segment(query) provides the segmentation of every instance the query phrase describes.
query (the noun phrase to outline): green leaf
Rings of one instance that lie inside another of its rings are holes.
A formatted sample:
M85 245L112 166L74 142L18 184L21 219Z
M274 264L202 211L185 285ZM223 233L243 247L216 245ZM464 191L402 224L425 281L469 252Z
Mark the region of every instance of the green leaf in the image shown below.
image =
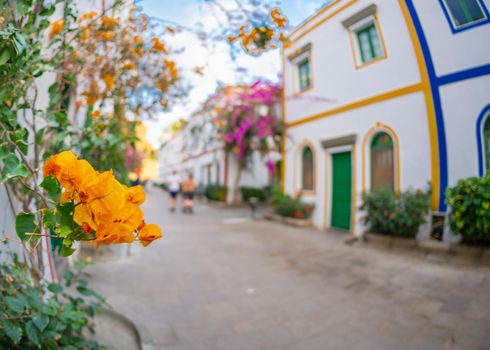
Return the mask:
M4 48L2 52L0 54L0 66L4 65L8 61L10 57L10 53L8 49L6 48Z
M12 340L14 344L16 344L20 341L21 337L21 330L16 323L6 320L2 320L2 326L4 330L8 337Z
M59 196L61 193L61 188L57 180L53 177L51 176L47 176L49 177L45 177L40 185L47 193L49 198L55 202L59 201Z
M75 251L76 250L69 247L65 247L67 246L63 245L60 252L61 256L66 257L70 256L71 255L75 252Z
M25 330L28 337L34 345L38 346L39 345L38 332L33 322L31 320L27 322L25 326Z
M64 226L56 230L55 231L58 237L64 238L68 236L72 232L71 228L67 226Z
M0 184L1 184L15 177L26 177L30 174L27 168L17 156L13 153L9 153L3 161L3 166L2 177L0 180Z
M46 228L53 228L57 223L57 219L55 214L50 210L44 210L43 213L43 226Z
M51 283L48 287L48 290L55 294L58 293L62 292L63 289L61 285L55 283Z
M57 212L58 224L61 226L65 226L72 227L74 226L73 217L73 212L74 204L71 202L65 202L67 203L57 205L56 208Z
M56 7L53 5L51 5L51 6L43 8L40 12L39 15L41 16L48 17L52 15L55 11Z
M22 295L18 295L17 297L11 296L9 296L5 297L5 301L9 309L14 312L19 314L24 312L24 310L27 305L27 299Z
M35 223L34 224L35 216L33 213L20 213L16 215L16 223L15 225L17 234L22 241L27 241L29 237L26 236L26 233L33 233L37 231L37 227Z
M49 323L49 317L46 316L46 315L39 313L35 314L34 313L32 320L33 322L40 331L42 331L46 328Z

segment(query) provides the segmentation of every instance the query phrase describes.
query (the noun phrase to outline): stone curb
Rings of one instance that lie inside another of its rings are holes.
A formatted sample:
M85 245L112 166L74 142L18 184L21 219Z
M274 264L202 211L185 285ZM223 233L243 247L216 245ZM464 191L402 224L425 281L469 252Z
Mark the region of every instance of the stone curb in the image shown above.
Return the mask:
M422 240L418 241L412 238L407 238L390 236L368 233L364 235L364 240L369 244L386 249L397 249L419 251L425 254L429 258L440 258L457 262L478 264L483 265L490 266L490 249L482 247L476 247L461 245L452 245L442 242L430 240Z
M154 350L153 344L150 337L149 333L144 326L136 326L136 324L128 318L122 314L116 311L109 309L105 308L98 312L99 315L103 315L107 317L111 318L125 325L129 331L133 333L139 344L139 350Z

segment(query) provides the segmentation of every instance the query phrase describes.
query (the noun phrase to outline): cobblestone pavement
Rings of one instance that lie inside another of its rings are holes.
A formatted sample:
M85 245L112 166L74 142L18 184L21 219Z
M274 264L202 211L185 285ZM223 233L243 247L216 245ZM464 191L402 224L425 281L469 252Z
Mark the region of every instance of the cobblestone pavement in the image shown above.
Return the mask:
M273 350L360 349L364 350L490 349L490 270L483 268L443 264L424 260L399 252L387 252L364 246L345 246L342 235L287 227L271 222L250 220L246 209L221 209L198 206L193 216L178 213L168 214L165 193L152 189L145 208L147 221L159 223L165 230L165 238L144 249L138 249L127 259L99 263L91 268L94 287L106 296L115 309L132 319L153 342L153 349L212 350L264 349Z

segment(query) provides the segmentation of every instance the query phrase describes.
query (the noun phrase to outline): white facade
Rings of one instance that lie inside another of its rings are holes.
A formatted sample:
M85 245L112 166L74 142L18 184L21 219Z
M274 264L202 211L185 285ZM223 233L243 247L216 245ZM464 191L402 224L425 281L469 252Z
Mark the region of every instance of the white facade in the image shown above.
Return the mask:
M351 206L344 215L350 215L350 223L341 226L357 235L363 233L362 214L359 209L362 193L370 190L372 169L371 149L373 139L378 131L390 135L393 146L393 174L394 190L425 189L430 182L434 190L432 205L434 211L445 212L444 193L447 185L453 185L459 178L478 175L479 159L476 134L478 119L482 111L490 105L488 90L490 86L490 48L487 44L490 27L484 20L478 26L454 33L447 20L443 1L409 0L387 0L359 1L336 0L325 6L290 34L291 47L284 50L284 82L285 90L284 117L287 127L285 150L284 189L293 195L302 189L302 152L306 144L314 153L314 188L302 191L304 201L315 203L314 225L321 228L340 227L333 217L343 210L334 207L333 197L340 187L333 184L335 154L351 151ZM309 63L310 78L306 88L300 84L303 78L300 66L307 59ZM363 46L361 32L369 30L369 45ZM476 0L487 10L490 1ZM366 54L372 53L373 59L364 61Z

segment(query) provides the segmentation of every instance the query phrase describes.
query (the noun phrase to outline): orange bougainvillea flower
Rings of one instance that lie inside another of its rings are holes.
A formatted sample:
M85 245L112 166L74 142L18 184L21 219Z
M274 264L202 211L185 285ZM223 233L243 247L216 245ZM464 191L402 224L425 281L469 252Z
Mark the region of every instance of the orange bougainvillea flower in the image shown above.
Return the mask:
M101 98L101 95L99 91L99 87L97 81L93 80L92 80L88 89L83 92L82 95L85 96L87 105L92 106Z
M142 245L146 246L163 235L157 225L145 225L144 214L140 207L145 200L146 196L141 186L126 187L119 182L109 170L99 174L86 160L78 160L76 155L69 151L64 151L49 158L43 166L43 176L54 176L63 188L60 203L71 201L74 205L73 220L78 224L83 232L87 234L81 239L89 239L97 244L132 243L138 236Z
M95 110L91 112L90 115L91 118L98 119L102 117L102 115L100 111L101 110Z
M103 16L102 19L102 23L105 27L109 29L113 29L119 24L119 20L116 18L107 16Z
M51 23L49 34L49 36L51 39L59 33L64 29L64 21L63 19L59 19Z
M143 246L146 246L153 242L153 241L162 237L162 232L159 226L158 226L154 224L145 224L141 229L139 233L138 238Z
M95 243L98 245L102 244L123 243L132 243L134 240L133 230L127 225L120 223L114 223L112 224L102 224L97 228L96 235Z
M43 168L43 174L45 177L53 175L58 179L60 176L61 172L64 167L77 160L77 156L68 150L52 156L44 163Z
M90 164L90 163L85 160L77 160L64 165L63 165L60 173L57 178L60 183L65 190L79 189L84 183L88 183L97 177L97 173Z
M279 8L275 8L271 10L270 14L273 21L277 26L281 28L285 27L287 23L287 19L283 16Z
M79 39L83 41L83 40L87 40L89 37L89 35L88 28L84 27L81 30L81 31L79 35Z
M112 75L107 74L102 76L102 80L103 80L106 86L106 90L112 90L114 86L115 79L116 78Z
M98 12L94 10L86 13L80 16L80 20L78 21L82 22L88 19L93 19L96 15L97 17Z
M176 65L174 61L165 59L164 62L169 72L171 78L175 80L178 76L178 71L176 67Z
M159 52L165 53L166 55L167 51L165 46L157 37L153 37L151 40L153 46L152 47L153 50Z
M100 35L101 38L106 41L112 41L114 38L114 33L112 32L107 31L105 32L101 32Z
M135 70L136 68L136 66L134 62L130 61L125 61L123 65L123 69L131 70Z
M143 187L138 185L139 186L135 186L127 188L126 189L126 195L127 201L133 204L140 205L145 201L146 197Z
M133 42L137 45L142 45L144 42L143 38L140 36L134 36L133 38Z

